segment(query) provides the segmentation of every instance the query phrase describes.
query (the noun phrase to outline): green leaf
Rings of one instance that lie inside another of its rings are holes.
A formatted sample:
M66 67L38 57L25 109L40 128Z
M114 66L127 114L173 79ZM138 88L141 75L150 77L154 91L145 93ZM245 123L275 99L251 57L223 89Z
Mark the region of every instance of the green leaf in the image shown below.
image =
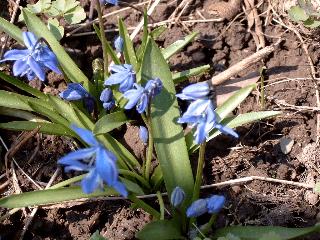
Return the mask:
M128 31L122 19L119 19L119 32L124 41L124 55L126 62L126 63L131 64L136 72L138 72L138 64L136 54L134 50L133 44L131 39L130 38Z
M303 23L306 27L315 28L319 27L320 25L320 21L318 21L313 19L309 19L303 22Z
M47 26L50 31L55 37L59 42L63 37L64 35L64 30L63 26L60 25L58 20L55 18L49 18L48 21Z
M145 8L144 13L144 18L143 33L142 40L141 44L137 50L137 57L139 62L141 62L144 53L148 38L148 18L147 11Z
M166 220L157 220L159 221L154 221L148 224L140 231L136 234L136 237L141 240L151 240L149 239L156 240L161 240L180 239L184 239L179 228L180 227L176 225L174 221Z
M176 53L178 52L194 39L198 34L198 32L194 32L184 38L183 40L179 40L170 45L166 48L162 50L162 53L165 59L167 60Z
M86 18L86 14L83 8L84 7L78 6L72 10L65 13L64 16L65 20L70 24L75 24L79 23Z
M10 116L13 117L23 119L29 121L42 121L45 119L40 118L37 116L27 111L16 109L9 108L5 107L0 107L0 115Z
M112 130L121 126L127 122L128 120L126 116L123 111L119 111L117 112L111 113L104 116L98 120L94 127L93 132L95 135L102 134L112 131Z
M265 239L265 237L271 234L279 236L282 240L286 240L293 239L315 232L320 232L320 225L316 225L312 227L300 228L290 228L282 227L260 226L236 226L219 229L215 232L214 237L215 238L226 236L229 233L241 238L241 240L250 240ZM267 238L271 240L273 238Z
M294 21L306 21L309 17L301 7L297 6L294 6L290 8L288 12L289 13L289 17Z
M176 94L169 67L160 50L152 39L149 37L142 65L142 78L145 80L159 77L163 83L163 88L160 94L154 98L152 106L152 132L154 139L155 147L162 171L167 190L170 194L175 187L179 186L184 189L187 197L185 203L188 204L192 194L193 188L193 177L185 141L182 127L176 122L178 117L180 116L178 104L175 95ZM176 154L178 150L180 154Z
M31 111L33 111L27 103L26 104L27 100L31 99L31 97L28 97L15 93L2 90L0 90L0 106L5 107L16 109Z
M256 121L276 116L282 113L283 112L275 111L264 111L262 112L251 112L243 114L241 114L235 117L227 118L222 121L221 120L221 124L225 125L230 128L235 128ZM190 133L186 136L186 140L189 151L192 152L196 151L199 147L199 145L198 145L193 142L193 138L192 133ZM216 129L213 129L210 133L207 142L219 135L222 133Z
M38 127L40 127L39 132L52 135L65 136L74 136L68 129L59 124L52 123L48 122L41 122L21 121L10 121L12 122L4 123L0 123L0 128L3 129L18 131L29 131L33 130Z
M24 91L25 91L30 94L39 98L46 99L47 99L47 95L42 92L34 88L33 88L27 84L20 80L16 78L9 75L7 75L3 72L0 72L0 78L11 84Z
M154 29L150 34L154 40L155 40L161 36L161 34L163 34L167 29L168 28L164 25L160 26Z
M203 66L202 66L194 68L180 72L177 73L173 73L172 78L173 78L173 82L176 84L186 80L191 77L194 76L200 75L204 73L210 69L210 65L205 65Z
M54 36L48 29L44 23L36 16L28 11L22 9L24 18L29 30L35 33L39 37L44 38L49 44L53 51L56 55L61 66L64 72L67 76L72 82L83 83L83 86L94 96L96 96L95 89L92 83L90 83L88 79L65 51L63 47L59 43Z
M109 240L100 235L98 229L90 238L90 240Z
M24 45L23 36L22 37L22 32L18 27L1 17L0 18L0 32L2 31L6 33L12 38L14 39L21 44Z
M101 196L118 195L117 192L110 188L105 188L103 192L101 191L97 191L91 194L87 194L83 193L81 187L69 187L63 188L42 190L23 193L21 194L14 194L0 199L0 207L7 208L19 208L31 206L36 206L50 204L60 203L63 201L67 201L79 199L84 198L89 198Z
M141 187L136 183L129 180L125 178L120 177L121 181L121 182L125 184L126 188L128 191L133 193L137 195L143 195L145 194Z
M42 13L44 12L51 7L51 0L40 0L35 4L27 4L27 9L36 14Z
M74 0L57 0L52 2L52 7L59 12L59 14L63 15L63 14L72 10L78 6L79 4L80 3Z

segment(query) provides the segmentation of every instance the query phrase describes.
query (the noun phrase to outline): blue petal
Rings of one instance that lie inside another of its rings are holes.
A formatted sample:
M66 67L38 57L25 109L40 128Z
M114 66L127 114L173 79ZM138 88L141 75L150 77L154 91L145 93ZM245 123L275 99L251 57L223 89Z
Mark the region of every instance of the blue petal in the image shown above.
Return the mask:
M18 76L22 74L23 76L26 73L29 68L29 66L26 61L22 60L18 60L14 62L13 67L13 72L14 76Z
M55 54L47 47L45 47L41 55L41 60L46 67L59 74L61 74L62 73L59 68L58 65L58 61Z
M105 88L101 93L100 97L100 101L105 102L110 102L108 101L112 100L113 96L112 90L108 88Z
M202 215L207 212L207 200L205 199L199 199L192 203L192 204L187 210L186 215L187 213L187 217L197 217L201 215Z
M22 33L23 35L24 42L27 48L32 49L37 42L37 37L31 32L24 32Z
M124 41L122 37L120 36L119 36L115 39L114 44L114 46L117 52L122 52L123 50L124 45Z
M116 165L114 161L110 159L107 153L107 152L108 151L101 147L101 148L98 149L96 157L96 167L97 171L103 180L110 186L112 186L116 181L117 183L118 175L118 171Z
M93 133L90 131L86 129L80 128L73 124L72 123L71 127L86 143L91 146L99 146L99 142L96 139Z
M187 87L183 89L181 94L177 94L176 96L183 100L189 100L204 99L208 99L208 98L210 91L209 84L206 82L202 82L200 83L192 84Z
M112 109L115 105L115 101L113 100L109 102L104 102L103 104L103 108L107 110L108 110Z
M70 165L68 165L64 168L65 172L68 172L72 170L75 171L89 171L90 167L89 165L88 167L88 165L81 162L74 160L76 161L70 161Z
M127 91L122 95L129 100L127 104L126 104L124 108L127 109L132 109L137 103L140 99L143 93L143 88L140 87L139 89L132 89Z
M142 114L146 109L148 105L149 99L148 100L148 95L144 93L143 93L139 100L138 105L137 103L136 108L138 112L138 113Z
M59 96L63 99L69 101L71 101L80 100L84 98L85 97L78 92L71 89L66 89L66 90L60 93Z
M182 188L181 188L177 186L178 187L175 187L171 194L170 201L170 203L173 205L171 206L177 207L184 201L185 197L185 193Z
M103 184L101 179L96 169L92 169L82 180L81 183L82 189L84 193L89 194L95 191L99 186Z
M133 68L129 66L132 66L127 64L125 65L120 65L114 64L110 66L110 70L115 73L124 72L128 72L129 69L129 71Z
M45 70L42 68L40 64L35 61L33 57L29 56L31 57L28 57L27 63L28 63L31 69L37 76L41 81L44 81L45 79Z
M87 159L91 157L95 154L97 148L93 147L91 148L80 149L73 152L71 152L58 160L58 163L61 164L68 165L72 165L72 163L76 160L82 160Z
M148 131L146 127L142 126L140 126L139 129L139 136L142 141L142 142L146 144L148 140Z
M239 138L239 135L232 129L228 127L221 124L216 124L214 127L218 129L221 133L230 135L236 138Z
M187 115L200 115L206 112L207 109L211 107L209 106L213 104L212 103L211 100L200 100L202 99L194 101L189 105L189 106L187 110L184 114Z
M105 86L109 86L121 83L121 82L126 81L129 75L129 73L127 72L119 72L112 74L110 77L105 80L104 84Z
M225 197L221 195L214 195L207 199L207 203L208 213L213 214L215 214L219 212L223 207L225 203Z
M135 74L129 73L126 80L121 82L119 87L119 91L123 93L131 89L132 89L133 86L135 82Z
M154 78L156 79L152 79L148 81L145 87L146 92L147 91L151 98L154 98L154 96L160 93L163 87L162 81L158 78Z
M26 57L30 54L30 50L26 49L22 50L15 49L7 51L4 55L4 59L0 61L0 62L7 61L16 60L20 60Z
M118 181L112 185L113 188L124 197L127 197L128 195L128 193L124 184L119 181Z
M204 142L208 133L206 131L206 122L204 121L202 122L200 122L197 126L197 128L194 134L195 138L195 142L198 144L200 144Z

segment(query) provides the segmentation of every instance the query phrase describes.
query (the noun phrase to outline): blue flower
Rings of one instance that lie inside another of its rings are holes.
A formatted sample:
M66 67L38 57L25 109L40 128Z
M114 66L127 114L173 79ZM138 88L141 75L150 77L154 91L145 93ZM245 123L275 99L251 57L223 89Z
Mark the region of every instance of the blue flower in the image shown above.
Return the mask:
M148 81L145 88L144 88L138 84L134 83L134 88L127 91L122 95L129 100L127 104L126 104L124 108L127 109L132 109L135 105L137 110L140 114L147 110L146 109L148 105L150 100L154 98L156 94L159 94L162 88L162 84L161 80L157 78L158 79L152 79Z
M185 197L185 193L182 188L181 189L178 185L177 187L175 187L171 194L170 201L172 205L172 206L177 207L184 201Z
M105 88L102 92L100 96L100 100L104 103L103 104L104 109L109 110L114 107L115 104L115 100L113 98L113 94L111 89Z
M145 145L146 144L148 140L148 131L146 127L142 126L140 126L139 129L139 137L142 141Z
M114 5L118 6L116 5L118 5L118 0L100 0L101 3L104 4L108 3Z
M33 79L37 76L41 81L45 81L45 74L48 69L60 74L61 72L58 67L58 63L57 59L55 55L49 48L49 47L42 44L41 40L38 40L34 34L30 32L22 32L25 45L28 48L21 50L15 49L7 51L4 55L4 59L0 61L0 62L9 61L15 61L13 67L13 72L14 76L24 76L26 75L29 81Z
M132 65L126 64L122 64L124 65L112 65L110 68L113 73L107 80L106 78L104 85L107 86L113 85L120 84L119 89L119 91L123 93L131 89L133 86L136 80L136 75L133 69Z
M204 214L208 212L210 214L217 214L223 207L225 203L225 197L221 195L212 195L211 197L203 199L199 199L192 203L187 210L186 215L187 213L187 217L197 217Z
M119 181L118 170L116 164L116 158L114 154L106 149L105 149L103 145L98 142L92 132L86 129L80 128L74 125L70 126L81 138L89 147L72 152L61 158L58 162L59 164L66 165L65 171L75 170L76 171L85 171L89 173L82 179L81 183L82 189L84 193L89 194L93 192L98 188L103 191L103 184L105 183L109 186L114 188L117 192L121 194L122 196L127 197L128 193L123 183Z
M222 209L224 205L226 200L224 196L220 195L214 195L207 199L207 203L208 213L213 214L219 213L221 209Z
M84 99L85 105L88 111L89 112L93 112L94 108L94 100L93 98L82 85L83 84L77 83L69 83L66 90L60 93L59 96L63 99L69 101L74 101Z
M208 99L210 92L210 88L208 83L206 82L199 82L201 83L192 84L188 86L182 90L182 93L178 94L176 94L176 96L183 100L191 100L204 99Z
M124 41L122 37L120 36L119 36L115 39L114 44L114 46L117 52L120 53L123 51L124 45Z
M193 217L197 217L201 215L202 215L207 212L207 199L199 199L197 200L191 204L187 210L186 214L188 218Z

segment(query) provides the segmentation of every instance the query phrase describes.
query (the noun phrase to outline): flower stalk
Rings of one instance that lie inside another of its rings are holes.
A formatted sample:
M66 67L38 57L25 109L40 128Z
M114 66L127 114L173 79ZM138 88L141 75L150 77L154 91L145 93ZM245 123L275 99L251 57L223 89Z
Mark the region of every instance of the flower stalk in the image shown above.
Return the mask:
M204 142L200 144L199 154L198 161L196 177L195 182L193 193L192 201L194 201L198 199L199 197L200 189L201 185L202 175L204 164L205 155L206 141L204 141Z
M145 172L145 177L148 181L150 177L150 172L152 157L154 141L152 134L152 127L151 110L151 104L149 104L148 109L147 115L148 129L149 136L148 139L148 148L146 157Z

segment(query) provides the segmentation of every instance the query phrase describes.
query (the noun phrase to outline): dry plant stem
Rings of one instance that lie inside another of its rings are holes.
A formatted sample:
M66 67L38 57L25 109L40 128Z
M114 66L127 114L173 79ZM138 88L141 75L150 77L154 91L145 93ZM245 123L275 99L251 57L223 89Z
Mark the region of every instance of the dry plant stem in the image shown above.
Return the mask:
M108 76L108 55L106 47L106 42L107 42L104 31L104 26L103 22L102 13L100 2L99 0L95 0L98 14L99 24L100 31L101 41L103 51L104 69L103 67L104 74L104 78L107 78Z
M13 23L16 17L17 11L19 8L20 0L17 0L15 3L15 5L13 13L10 20L10 23ZM2 45L1 48L0 55L0 59L1 59L4 53L4 50L6 46L7 40L8 42L9 37L10 36L6 35Z
M266 57L275 50L276 45L281 41L279 41L275 44L264 48L244 59L229 68L223 72L217 75L212 77L211 81L212 85L218 85L228 80L233 76L237 74L250 66Z
M27 217L27 220L24 226L20 236L19 240L23 240L24 236L30 225L31 224L34 217L37 212L38 208L39 207L37 207L33 209L29 217ZM59 167L52 176L49 181L46 187L44 188L47 189L52 185L52 184L58 175L60 171Z

